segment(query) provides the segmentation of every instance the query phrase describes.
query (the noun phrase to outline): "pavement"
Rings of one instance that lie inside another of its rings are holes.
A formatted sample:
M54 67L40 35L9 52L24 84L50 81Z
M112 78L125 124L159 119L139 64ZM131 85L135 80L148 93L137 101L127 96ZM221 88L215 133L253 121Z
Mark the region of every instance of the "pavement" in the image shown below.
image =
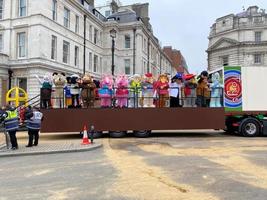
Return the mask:
M231 135L216 131L204 130L206 131L186 131L158 132L149 138L135 138L130 136L120 139L112 139L107 136L96 141L103 144L103 148L99 148L93 151L59 154L11 157L1 158L0 167L0 200L41 199L76 199L117 200L202 200L265 200L267 195L267 137L248 138ZM75 134L69 135L43 135L42 144L53 141L57 143L67 140L75 142L81 142ZM20 137L20 146L26 142Z
M68 153L73 152L77 152L88 151L93 150L102 146L102 143L96 140L95 139L93 144L85 145L81 145L82 140L77 132L76 134L66 133L40 134L39 142L38 146L34 146L29 148L25 147L27 145L28 141L28 136L27 132L19 132L17 133L17 137L19 148L20 149L15 150L7 149L6 147L4 134L1 134L0 141L0 157L19 156L36 155L45 154ZM67 139L70 138L71 136L71 139Z

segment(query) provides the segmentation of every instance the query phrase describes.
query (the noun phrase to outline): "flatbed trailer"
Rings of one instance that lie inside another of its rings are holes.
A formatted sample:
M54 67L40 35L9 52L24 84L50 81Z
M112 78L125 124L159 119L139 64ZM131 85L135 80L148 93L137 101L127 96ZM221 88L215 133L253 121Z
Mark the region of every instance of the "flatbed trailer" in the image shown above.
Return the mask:
M267 74L267 69L259 67L258 68L248 67L225 67L221 72L224 76L224 107L216 108L212 108L208 107L204 108L197 107L175 108L108 108L104 109L100 108L76 109L43 109L44 119L42 126L42 132L80 132L85 124L88 127L95 126L96 136L101 136L102 131L108 131L112 137L124 137L128 131L133 131L136 137L149 137L152 130L194 130L207 129L224 130L233 133L238 133L241 135L251 137L261 135L267 135L267 91L265 81ZM261 85L261 88L255 88L255 81Z
M166 130L189 129L224 129L224 108L147 108L104 109L87 109L60 109L42 110L45 117L42 127L42 132L76 132L82 130L84 125L90 126L93 125L96 131L109 131L112 136L117 137L123 136L126 131L135 131L136 136L144 137L149 135L150 130Z
M80 132L86 124L87 128L93 125L98 136L99 137L103 131L108 131L112 137L124 137L128 131L133 131L135 136L140 137L146 137L150 136L152 130L197 130L206 129L225 130L232 133L237 132L244 136L257 136L261 134L267 135L267 120L264 119L267 115L267 112L260 111L256 112L225 112L224 108L146 108L106 109L99 109L90 108L86 109L48 109L42 110L45 117L42 126L42 132Z

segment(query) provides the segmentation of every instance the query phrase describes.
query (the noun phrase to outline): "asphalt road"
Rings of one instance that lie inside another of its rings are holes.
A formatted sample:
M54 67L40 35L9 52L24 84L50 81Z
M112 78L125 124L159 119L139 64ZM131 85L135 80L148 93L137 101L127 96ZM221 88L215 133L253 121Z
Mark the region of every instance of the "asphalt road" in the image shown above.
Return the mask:
M180 133L156 134L152 138L140 139L129 137L122 139L112 139L106 138L102 139L104 148L89 152L52 155L0 158L0 200L5 199L128 199L156 199L213 200L221 199L226 200L267 200L267 138L262 137L256 138L246 138L233 136L215 132L178 132ZM78 139L68 135L67 139ZM49 136L51 140L54 136Z

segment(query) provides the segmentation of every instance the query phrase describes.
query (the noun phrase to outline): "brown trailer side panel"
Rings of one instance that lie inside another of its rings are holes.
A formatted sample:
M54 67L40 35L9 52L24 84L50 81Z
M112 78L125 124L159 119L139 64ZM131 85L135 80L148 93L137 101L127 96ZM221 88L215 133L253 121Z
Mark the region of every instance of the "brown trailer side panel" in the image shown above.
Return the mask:
M56 109L42 110L44 117L42 125L42 132L78 132L82 130L84 125L94 125L97 131L115 131L138 130L160 130L205 129L224 129L225 125L225 115L224 108L147 108L142 108L138 109Z

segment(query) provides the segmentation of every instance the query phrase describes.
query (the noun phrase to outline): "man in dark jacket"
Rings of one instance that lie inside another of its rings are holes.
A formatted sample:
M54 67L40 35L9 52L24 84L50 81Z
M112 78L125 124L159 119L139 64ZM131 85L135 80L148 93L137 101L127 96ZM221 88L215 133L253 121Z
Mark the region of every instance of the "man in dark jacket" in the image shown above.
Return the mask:
M29 138L28 145L25 147L32 147L33 145L36 146L38 145L39 135L39 131L41 127L41 122L43 118L43 114L40 112L38 108L36 108L32 109L29 105L25 113L25 117L27 121L27 125ZM33 140L34 138L34 142L33 144Z

